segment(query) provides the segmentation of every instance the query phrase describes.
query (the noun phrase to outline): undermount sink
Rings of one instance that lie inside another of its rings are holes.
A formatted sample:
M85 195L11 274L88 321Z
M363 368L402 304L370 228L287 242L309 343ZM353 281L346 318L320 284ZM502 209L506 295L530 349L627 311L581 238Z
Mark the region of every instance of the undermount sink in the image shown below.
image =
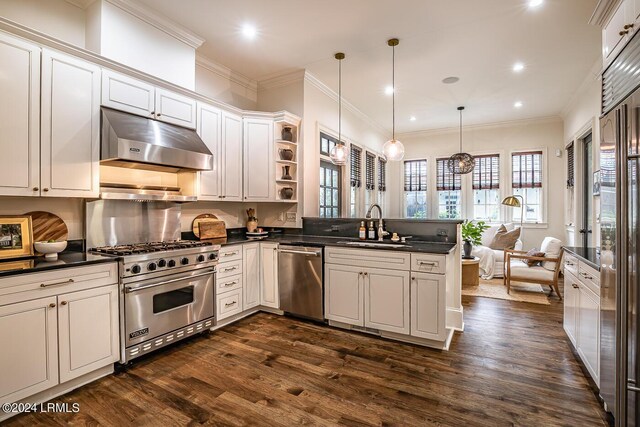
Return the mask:
M337 242L343 244L351 246L365 247L382 248L401 248L408 247L408 245L404 244L385 243L381 242L370 242L348 241Z

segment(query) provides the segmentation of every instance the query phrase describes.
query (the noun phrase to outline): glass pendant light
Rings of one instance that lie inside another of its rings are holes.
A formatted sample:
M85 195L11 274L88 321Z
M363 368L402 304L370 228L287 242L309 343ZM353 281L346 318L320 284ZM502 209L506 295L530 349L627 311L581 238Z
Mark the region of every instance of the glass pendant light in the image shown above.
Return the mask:
M405 152L403 144L395 138L395 48L399 43L398 38L394 38L387 41L388 45L392 47L392 90L392 138L384 144L383 151L385 156L388 161L399 161L403 159Z
M458 174L460 175L469 173L474 170L475 164L474 157L471 155L462 151L462 112L465 107L461 106L457 108L460 113L460 152L455 154L450 157L447 163L448 169L454 174Z
M341 52L337 52L334 56L339 62L339 126L338 141L335 145L330 152L330 158L333 164L340 166L347 165L349 158L349 150L346 146L342 141L341 136L341 111L342 105L341 86L341 61L345 58L345 54Z

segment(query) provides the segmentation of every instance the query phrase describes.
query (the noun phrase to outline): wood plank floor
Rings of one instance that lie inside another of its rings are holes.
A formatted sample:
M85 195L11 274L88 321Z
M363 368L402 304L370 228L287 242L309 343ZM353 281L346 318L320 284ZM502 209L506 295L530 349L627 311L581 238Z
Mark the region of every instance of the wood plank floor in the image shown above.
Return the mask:
M7 421L8 426L61 425L167 426L172 425L272 425L276 426L309 425L406 425L497 426L606 425L603 412L573 356L562 328L562 304L552 297L552 305L548 306L464 296L466 332L456 334L449 353L398 343L269 314L258 314L211 334L180 344L140 361L124 373L107 377L55 400L55 402L80 403L80 414L24 414Z

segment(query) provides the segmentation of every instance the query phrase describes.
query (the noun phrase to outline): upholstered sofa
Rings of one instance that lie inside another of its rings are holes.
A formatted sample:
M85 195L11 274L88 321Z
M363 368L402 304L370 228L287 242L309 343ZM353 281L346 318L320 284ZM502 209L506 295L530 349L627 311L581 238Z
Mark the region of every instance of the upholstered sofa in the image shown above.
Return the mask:
M502 224L497 224L490 227L483 232L481 239L483 245L474 247L471 254L480 258L480 273L485 278L504 277L504 250L495 250L488 248L492 241L498 230ZM522 250L523 245L521 240L518 239L513 249L518 251ZM504 225L507 231L512 231L517 227L512 223L505 223Z

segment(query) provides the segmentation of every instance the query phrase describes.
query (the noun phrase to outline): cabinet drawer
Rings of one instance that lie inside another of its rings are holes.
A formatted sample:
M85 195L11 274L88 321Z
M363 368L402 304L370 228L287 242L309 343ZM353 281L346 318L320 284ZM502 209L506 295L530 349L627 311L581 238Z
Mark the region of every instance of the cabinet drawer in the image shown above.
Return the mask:
M241 274L243 270L243 260L235 260L237 261L226 262L219 264L217 268L217 277L221 279L222 278L227 278L234 275Z
M411 253L411 270L413 271L429 273L441 274L445 274L446 270L445 260L445 256L441 255L426 254L416 253Z
M600 296L599 272L591 267L587 265L583 262L579 262L578 267L578 277L580 281L584 283L587 287L597 295Z
M571 255L566 252L565 253L563 259L563 261L564 269L572 274L576 276L578 275L578 259L572 255Z
M410 254L406 253L401 253L383 249L379 250L361 249L351 249L335 247L327 247L325 250L325 262L333 264L354 266L361 267L384 268L399 270L409 270L410 262Z
M217 296L217 320L219 321L239 313L242 311L242 289L237 289Z
M216 294L220 294L234 290L242 289L243 283L243 275L241 274L231 276L222 278L218 277L216 281Z
M235 260L242 259L242 245L236 245L229 247L225 248L221 248L219 252L219 257L220 263L224 263Z

